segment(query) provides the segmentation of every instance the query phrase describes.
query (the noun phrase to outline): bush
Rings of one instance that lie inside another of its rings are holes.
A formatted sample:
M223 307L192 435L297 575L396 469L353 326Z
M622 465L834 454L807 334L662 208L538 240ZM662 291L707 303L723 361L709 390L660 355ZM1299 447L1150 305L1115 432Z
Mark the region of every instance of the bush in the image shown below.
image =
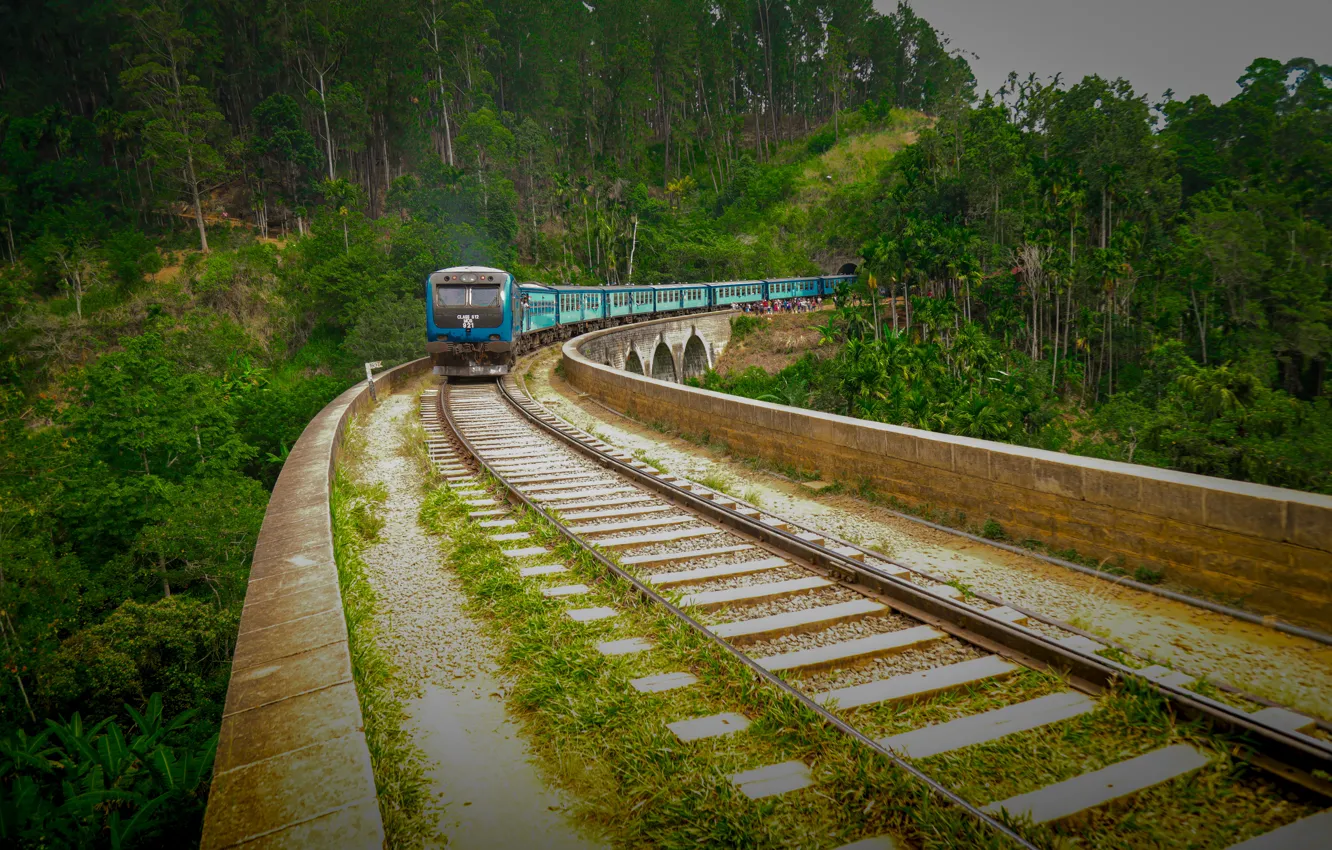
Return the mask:
M127 600L103 622L84 629L65 640L39 686L53 716L76 709L95 719L112 716L124 705L145 706L154 693L170 713L198 707L205 717L215 721L221 713L234 638L238 628L239 612L185 597L173 596L148 604Z
M386 367L425 356L425 320L424 305L421 300L410 297L397 298L391 295L384 295L377 299L357 317L355 324L344 343L344 349L360 362L383 361Z
M997 541L1002 541L1007 538L1007 534L1000 523L993 519L987 519L982 528L981 532L981 536L987 539Z
M1141 583L1154 585L1162 582L1164 578L1164 571L1160 569L1151 567L1146 565L1141 565L1133 572L1133 578Z
M742 341L753 333L764 327L764 321L759 317L749 314L742 313L732 317L731 322L731 343L734 344Z
M232 404L237 425L245 441L259 450L251 472L271 487L287 455L310 421L320 410L346 388L349 381L328 376L291 379L282 386L270 385L236 394Z
M826 129L815 133L810 136L807 141L806 146L808 153L812 155L820 155L830 150L835 144L836 140L833 132Z
M112 719L88 727L78 713L67 722L48 721L46 730L32 737L20 732L0 741L0 836L5 846L29 848L48 847L110 848L135 847L183 847L197 844L216 745L216 737L190 746L185 740L195 712L186 711L166 721L161 696L153 694L142 713L125 706L134 723L125 731Z

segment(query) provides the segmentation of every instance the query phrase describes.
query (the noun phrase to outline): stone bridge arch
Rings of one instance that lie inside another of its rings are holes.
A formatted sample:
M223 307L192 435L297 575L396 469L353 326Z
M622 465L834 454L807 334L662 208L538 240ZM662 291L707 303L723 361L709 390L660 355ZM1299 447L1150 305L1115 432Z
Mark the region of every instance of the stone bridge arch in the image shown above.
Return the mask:
M642 375L645 374L642 361L636 349L631 348L625 358L624 365L625 371Z
M679 382L679 373L676 367L675 356L664 337L659 339L653 353L652 360L652 377L659 380L674 382Z
M706 345L695 329L691 328L691 334L685 343L682 358L682 366L681 373L682 379L697 378L703 376L711 365L709 354Z

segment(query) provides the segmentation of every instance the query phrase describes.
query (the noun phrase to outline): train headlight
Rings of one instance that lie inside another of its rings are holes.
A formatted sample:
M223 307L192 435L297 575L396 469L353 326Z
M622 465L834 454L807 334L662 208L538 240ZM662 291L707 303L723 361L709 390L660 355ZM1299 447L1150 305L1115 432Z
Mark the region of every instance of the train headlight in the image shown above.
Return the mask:
M499 341L501 338L499 334L492 334L487 338L491 341Z

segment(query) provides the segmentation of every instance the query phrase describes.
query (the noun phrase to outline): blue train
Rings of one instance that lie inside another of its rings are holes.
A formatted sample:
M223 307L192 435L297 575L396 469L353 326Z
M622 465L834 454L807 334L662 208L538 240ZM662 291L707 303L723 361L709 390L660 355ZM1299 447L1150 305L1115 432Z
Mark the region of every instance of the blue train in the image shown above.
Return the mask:
M556 286L517 282L509 272L489 267L467 266L438 270L426 279L427 351L433 359L435 374L451 376L486 376L507 374L517 357L534 348L592 330L651 318L720 309L771 299L830 296L838 286L856 279L854 274L700 283L602 287Z

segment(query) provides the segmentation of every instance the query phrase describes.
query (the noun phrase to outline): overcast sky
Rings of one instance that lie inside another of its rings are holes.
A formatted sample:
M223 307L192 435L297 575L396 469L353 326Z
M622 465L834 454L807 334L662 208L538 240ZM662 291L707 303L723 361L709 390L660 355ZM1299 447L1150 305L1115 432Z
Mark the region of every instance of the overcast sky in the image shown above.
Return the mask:
M980 56L968 57L978 82L978 94L1001 87L1010 70L1047 77L1061 71L1067 83L1095 73L1110 79L1123 76L1153 104L1168 87L1182 100L1195 93L1204 93L1219 102L1239 93L1235 82L1254 58L1267 57L1283 61L1301 55L1332 65L1332 0L912 0L915 11L953 40L951 46ZM886 13L896 6L896 0L875 0L875 7Z

